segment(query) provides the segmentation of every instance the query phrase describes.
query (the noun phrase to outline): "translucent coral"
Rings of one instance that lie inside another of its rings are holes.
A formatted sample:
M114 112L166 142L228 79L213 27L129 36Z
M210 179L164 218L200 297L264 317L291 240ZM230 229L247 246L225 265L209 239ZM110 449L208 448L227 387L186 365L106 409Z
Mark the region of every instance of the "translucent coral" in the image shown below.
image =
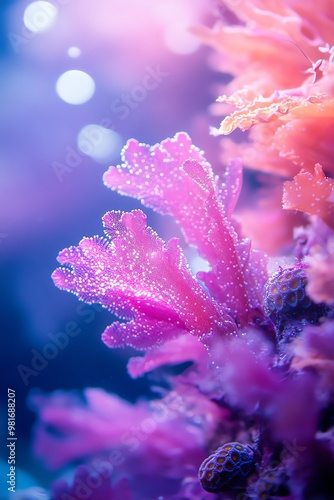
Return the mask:
M212 298L205 292L191 274L176 239L172 239L166 245L151 229L146 227L146 216L138 209L130 213L110 212L105 215L103 220L109 240L96 237L83 239L78 247L72 247L61 252L58 259L62 265L69 266L60 268L53 273L53 278L58 287L75 293L83 300L90 303L99 302L127 322L114 322L103 334L103 341L111 347L122 346L126 344L143 349L173 338L188 331L200 337L214 330L229 331L234 329L231 319L219 310Z
M104 492L108 499L122 492L131 492L131 499L152 499L162 494L176 494L185 477L197 477L197 469L204 457L206 443L212 436L218 424L228 417L228 412L222 409L193 387L179 385L177 390L170 391L165 397L146 402L131 404L99 389L86 389L83 400L74 394L59 392L49 396L35 394L31 399L31 404L39 413L39 420L35 440L35 452L38 457L45 460L50 468L55 469L79 460L84 461L86 465L77 471L70 486L63 481L57 481L54 486L55 498L63 498L61 494L75 492L83 484L91 489L98 500ZM124 484L123 477L129 479ZM100 486L95 488L97 481Z
M326 177L320 164L316 164L314 170L314 174L309 172L303 171L296 175L292 182L285 182L283 196L283 208L291 210L299 210L319 217L334 230L334 181Z
M232 317L241 323L249 321L253 310L261 307L261 290L266 278L266 263L264 255L251 249L248 241L241 238L231 216L240 192L242 168L239 161L232 162L226 170L223 182L218 179L201 151L193 145L188 135L184 133L179 133L172 139L167 139L160 144L150 147L133 140L129 141L122 153L123 164L117 167L110 167L104 176L104 182L111 188L140 199L142 203L164 214L173 215L180 224L188 243L196 246L200 254L206 258L212 268L208 273L202 272L198 275L210 291L220 302Z
M328 402L328 398L332 401L334 394L333 390L334 376L334 321L327 321L319 326L310 326L305 329L303 337L295 341L293 346L295 354L292 363L292 367L296 370L301 370L307 368L311 368L315 370L321 378L322 382L322 393L320 393L323 400L323 404Z

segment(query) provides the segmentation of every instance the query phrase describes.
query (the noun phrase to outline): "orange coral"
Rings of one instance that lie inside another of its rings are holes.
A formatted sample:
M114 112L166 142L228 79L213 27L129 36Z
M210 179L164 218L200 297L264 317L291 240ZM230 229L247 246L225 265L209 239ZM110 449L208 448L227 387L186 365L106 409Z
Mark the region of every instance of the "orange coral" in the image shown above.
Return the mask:
M291 50L291 42L287 37L278 36L271 32L269 36L266 32L242 26L222 26L218 25L213 30L203 27L194 29L195 34L199 35L204 42L217 50L218 54L212 57L212 61L215 68L224 73L230 73L235 77L227 87L227 92L230 94L250 84L257 93L268 96L278 88L292 88L301 85L305 77L304 73L310 65L300 53L299 49ZM294 67L294 72L286 71L286 67Z
M255 248L260 248L271 256L283 253L287 248L291 247L291 243L293 239L293 228L304 223L304 215L299 212L289 212L282 210L281 206L282 192L282 188L279 184L278 186L267 186L256 191L256 200L251 207L247 206L240 210L237 215L238 221L240 221L244 234L251 239ZM261 219L261 224L258 223Z
M225 135L229 134L238 127L244 131L259 123L266 123L279 120L287 122L293 119L333 119L334 115L334 99L325 94L318 93L305 97L292 92L276 92L267 98L259 96L250 101L239 92L230 97L224 96L218 98L218 102L225 102L233 105L239 109L223 120L219 131Z
M244 130L251 129L249 136L250 142L236 147L245 165L254 169L293 177L301 167L311 172L315 163L320 162L329 173L334 176L334 167L331 161L334 154L334 145L332 139L334 131L334 22L331 2L322 0L316 8L309 2L297 2L293 0L264 1L260 0L239 0L235 2L221 0L223 21L212 29L202 29L199 34L205 42L217 50L211 60L217 70L233 75L233 79L223 86L219 103L214 108L214 112L227 115L223 121L219 130L221 134L229 134L237 128ZM227 151L222 152L224 161L231 151L231 141L224 141ZM232 21L231 12L242 22ZM231 113L229 104L237 110ZM253 151L249 156L250 144Z
M223 120L219 131L223 134L229 134L237 128L244 131L253 128L249 138L253 141L250 148L246 145L238 148L240 157L249 167L264 171L273 171L282 175L294 175L299 171L299 167L312 171L315 163L321 161L327 171L334 175L334 167L331 159L334 154L334 146L332 140L334 129L334 99L323 93L317 93L309 96L295 95L289 92L276 92L268 98L257 97L251 101L241 98L242 93L238 93L229 98L223 96L220 101L235 105L238 109ZM249 149L253 151L249 155Z
M285 182L283 194L283 208L290 210L299 210L319 217L334 230L334 181L325 177L321 164L315 164L314 175L306 171L302 171L294 177L293 181L289 182Z
M223 120L219 131L225 135L229 134L238 127L244 131L259 123L266 123L279 120L287 121L291 120L291 113L294 108L302 108L301 114L307 115L307 108L313 104L319 104L325 102L327 97L323 95L315 95L306 98L302 96L290 95L286 92L284 93L276 92L266 99L261 96L254 97L256 98L249 102L245 98L241 99L240 92L230 97L224 96L218 98L218 102L225 102L233 105L239 109Z

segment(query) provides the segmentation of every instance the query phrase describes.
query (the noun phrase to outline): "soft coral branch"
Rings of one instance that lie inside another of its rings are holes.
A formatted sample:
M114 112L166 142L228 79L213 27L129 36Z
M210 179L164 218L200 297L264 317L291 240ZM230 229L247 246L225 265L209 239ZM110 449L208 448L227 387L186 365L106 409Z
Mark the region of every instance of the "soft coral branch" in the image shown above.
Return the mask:
M319 303L323 302L330 306L334 306L334 234L328 241L326 245L322 248L317 248L311 249L310 255L306 256L305 260L307 264L307 278L308 276L307 292L314 302Z
M291 210L299 210L311 215L315 215L321 218L327 224L334 229L334 180L326 178L320 164L315 164L314 174L303 171L296 175L293 180L285 182L283 196L283 208Z
M231 320L202 288L192 275L175 237L165 244L152 229L146 226L146 217L139 209L129 213L109 212L102 218L108 237L113 237L112 241L100 238L84 238L78 246L63 250L57 259L64 267L59 268L52 274L57 287L73 292L81 299L89 303L98 302L127 322L116 322L106 328L102 338L109 347L119 347L127 345L142 349L164 342L182 333L190 332L199 337L215 332L234 332L235 326Z
M221 302L228 313L241 324L249 322L252 309L261 307L261 298L260 293L266 279L265 259L250 249L249 242L241 238L231 216L240 192L242 179L242 168L240 162L235 160L227 168L223 184L219 186L217 177L201 151L193 145L188 135L184 133L178 133L174 137L152 147L132 140L127 143L122 154L123 164L116 167L110 167L103 177L106 185L117 191L140 199L144 205L151 207L161 213L173 215L182 228L187 242L197 247L200 254L207 259L212 269L209 273L203 273L199 275L215 298Z

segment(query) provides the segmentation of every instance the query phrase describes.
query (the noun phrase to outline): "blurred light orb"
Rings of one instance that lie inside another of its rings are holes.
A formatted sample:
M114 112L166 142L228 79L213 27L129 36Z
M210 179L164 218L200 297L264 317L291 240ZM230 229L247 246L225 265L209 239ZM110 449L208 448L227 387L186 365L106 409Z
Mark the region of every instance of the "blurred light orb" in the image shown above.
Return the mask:
M64 101L70 104L77 105L85 103L94 95L95 89L95 83L91 76L85 72L80 70L70 70L63 73L58 79L56 83L56 91L59 97Z
M123 143L122 137L115 131L97 124L88 124L81 129L78 135L77 145L80 151L100 163L104 163L110 160L117 155L118 155Z
M77 47L70 47L67 52L70 57L75 58L79 57L81 54L81 50Z
M164 36L164 40L166 45L168 49L177 54L184 55L193 53L198 50L201 44L199 39L192 34L189 30L189 26L182 23L173 23L168 26L165 32Z
M207 261L197 254L196 255L192 255L189 260L189 264L192 271L195 275L198 272L203 271L207 272L211 269Z
M58 8L54 4L47 1L35 1L28 5L24 11L23 20L26 28L35 33L47 31L54 23L57 17L58 12Z

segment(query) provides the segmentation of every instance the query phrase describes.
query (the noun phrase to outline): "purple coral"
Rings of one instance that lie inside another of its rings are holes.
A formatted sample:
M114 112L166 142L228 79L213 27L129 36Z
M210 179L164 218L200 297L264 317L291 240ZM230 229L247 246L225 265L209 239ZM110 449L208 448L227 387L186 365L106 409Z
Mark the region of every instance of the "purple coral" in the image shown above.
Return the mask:
M204 157L204 153L194 146L186 133L177 133L173 139L168 139L152 147L133 140L129 141L122 152L123 165L110 167L104 176L105 184L118 192L139 198L143 204L154 209L163 214L172 215L180 225L188 244L196 246L200 255L207 260L212 269L208 272L201 272L198 276L224 308L237 322L244 323L249 321L257 308L261 308L262 300L261 290L266 278L266 260L264 254L250 248L250 242L242 238L232 215L242 186L242 167L239 161L235 160L229 164L222 179L215 175L211 166Z
M209 492L216 493L227 491L236 487L239 488L243 486L255 468L255 455L254 451L250 446L235 442L231 442L225 444L217 449L214 453L204 460L199 469L199 479L204 489Z
M130 213L110 212L105 215L103 220L108 240L96 237L83 239L77 247L72 247L61 252L58 258L61 264L68 266L57 269L52 275L57 286L75 293L83 300L90 303L99 302L127 322L116 322L106 329L102 337L104 342L110 347L118 347L129 345L142 349L148 348L174 338L182 333L189 332L200 337L218 331L226 332L228 328L233 331L234 327L231 319L202 288L192 275L176 239L172 239L166 245L146 224L146 218L142 211L138 210Z
M53 484L52 493L52 500L60 500L83 499L88 498L91 500L116 500L121 497L124 500L132 500L131 492L127 481L123 479L115 485L111 485L110 477L112 472L111 468L107 466L96 468L90 468L86 466L79 466L75 472L72 483L68 484L65 480L60 479Z
M103 177L106 186L178 221L184 237L165 241L154 232L141 210L107 212L103 219L105 235L89 237L59 253L59 268L52 275L57 286L74 294L81 302L102 304L105 309L96 328L87 320L94 335L101 333L105 346L125 349L121 356L131 355L127 369L131 378L143 377L152 390L135 401L107 393L112 383L121 393L123 387L115 365L115 379L103 378L104 389L90 388L79 391L31 394L30 403L37 414L33 454L59 479L50 488L50 500L111 500L119 497L125 500L250 500L284 498L291 500L328 500L334 498L334 231L333 136L334 102L334 44L333 2L324 0L315 6L305 1L217 0L223 18L219 26L196 31L218 50L211 65L234 76L224 86L214 112L226 115L219 131L225 134L236 128L249 129L245 142L224 139L222 151L210 152L213 168L184 131L153 146L130 140L124 148L120 165L110 167ZM169 57L160 57L162 39L167 33L172 44L181 45L179 27L199 18L195 14L205 0L131 2L141 15L128 15L127 8L117 9L110 18L92 2L82 1L99 15L87 24L102 33L101 42L122 39L123 57L118 58L115 44L108 46L122 63L123 71L106 71L114 79L109 95L120 94L111 104L115 117L121 112L118 132L127 138L133 125L139 124L142 137L148 137L152 126L142 128L143 119L158 102L160 125L169 131L171 121L177 120L180 101L171 105L178 79ZM74 178L86 169L72 167L84 160L71 147L83 142L80 138L63 151L51 150L52 165L64 190L82 192ZM147 53L159 56L155 68L128 45L130 31L138 38L145 36ZM181 122L205 144L218 143L218 138L205 139L201 133L209 120L191 115L191 123ZM94 385L76 346L84 344L81 335L71 344L78 361L72 367ZM163 83L155 93L139 83L152 82L152 70ZM184 66L180 80L193 80L199 88L204 82ZM96 133L110 136L111 120L102 119ZM99 56L97 71L90 71L98 86L104 69ZM134 62L125 92L118 85L125 80L129 61ZM261 176L243 171L243 165L271 174ZM89 350L87 354L99 369L99 357ZM79 64L88 62L84 44ZM75 13L74 3L59 0L59 4L72 3L65 10ZM46 370L37 380L47 387ZM65 370L66 386L76 384ZM194 93L186 84L189 104ZM118 29L127 20L128 33ZM91 195L83 223L94 199ZM128 101L129 94L138 96L136 102ZM51 338L65 339L61 331ZM300 240L295 248L292 232ZM282 209L282 175L285 181ZM196 254L197 266L188 256ZM87 190L80 198L88 202ZM270 252L271 261L261 250ZM130 121L122 119L131 112Z

